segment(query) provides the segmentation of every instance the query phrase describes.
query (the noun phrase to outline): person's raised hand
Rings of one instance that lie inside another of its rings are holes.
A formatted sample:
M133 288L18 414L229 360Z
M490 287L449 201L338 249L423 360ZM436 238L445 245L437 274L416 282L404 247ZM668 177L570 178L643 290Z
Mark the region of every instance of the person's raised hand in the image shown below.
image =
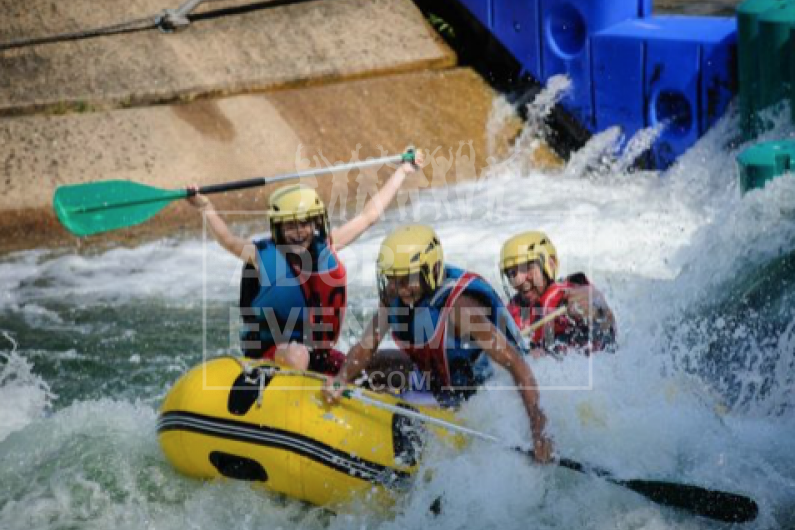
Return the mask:
M414 152L414 162L404 162L400 167L406 174L410 174L415 172L419 169L423 167L425 162L425 156L422 150L418 149Z
M200 210L202 210L210 204L210 200L205 196L198 193L199 188L197 184L193 184L185 188L190 192L194 192L187 197L187 201L194 207Z

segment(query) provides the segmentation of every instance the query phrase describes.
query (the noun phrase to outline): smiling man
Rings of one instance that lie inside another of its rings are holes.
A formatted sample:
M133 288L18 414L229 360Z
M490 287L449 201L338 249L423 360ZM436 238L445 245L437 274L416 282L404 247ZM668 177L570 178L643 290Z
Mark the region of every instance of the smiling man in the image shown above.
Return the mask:
M614 344L616 333L614 316L601 293L592 286L584 274L578 273L556 282L558 261L556 249L547 235L538 231L530 231L516 235L505 242L501 251L500 266L506 293L511 300L507 307L522 330L533 324L562 306L566 306L566 313L534 331L531 339L533 355L537 357L547 352L563 353L572 348L578 348L587 353L602 350Z
M525 352L518 329L499 297L487 282L477 275L451 265L445 265L441 243L432 228L422 225L410 225L395 229L381 244L377 264L380 306L359 342L351 349L337 377L329 381L324 391L327 401L334 404L339 400L344 383L351 382L372 360L385 333L391 328L396 345L408 355L422 373L429 376L430 390L442 406L454 406L471 396L493 373L492 363L502 366L510 373L524 404L530 424L536 460L545 462L551 459L552 443L544 433L546 418L539 404L540 396L533 372L522 357Z

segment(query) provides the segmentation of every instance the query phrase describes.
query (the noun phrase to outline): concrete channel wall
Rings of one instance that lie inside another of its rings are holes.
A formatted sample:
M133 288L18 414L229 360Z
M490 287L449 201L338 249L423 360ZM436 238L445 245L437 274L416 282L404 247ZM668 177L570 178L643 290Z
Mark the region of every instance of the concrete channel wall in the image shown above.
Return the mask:
M261 3L258 10L196 21L183 31L169 34L151 30L0 51L0 179L0 250L127 241L201 227L200 216L184 204L171 205L145 225L79 241L60 227L51 209L52 194L59 185L110 179L125 179L165 188L214 183L291 172L315 165L318 160L348 161L360 143L359 158L399 153L409 144L448 152L471 140L478 157L466 176L451 170L448 179L473 178L486 161L486 128L495 95L474 71L456 68L456 58L410 0L320 0ZM7 22L0 30L0 43L93 28L150 15L170 6L151 0L123 3L76 0L68 3L40 0L24 4L2 0ZM269 188L215 196L221 209L262 211ZM252 4L245 1L205 2L196 13L205 14ZM380 183L391 174L389 168L365 176ZM521 124L509 119L505 137L515 135ZM319 190L327 196L330 179L319 178ZM423 186L433 180L430 174L417 176ZM348 196L355 199L355 175Z

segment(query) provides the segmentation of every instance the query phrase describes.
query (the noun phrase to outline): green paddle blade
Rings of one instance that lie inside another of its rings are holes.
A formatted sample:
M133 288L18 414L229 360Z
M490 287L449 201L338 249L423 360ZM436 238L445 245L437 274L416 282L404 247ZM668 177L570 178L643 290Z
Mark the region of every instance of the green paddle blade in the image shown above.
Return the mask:
M129 181L118 180L96 182L58 187L53 198L53 207L63 226L76 236L86 236L139 224L152 217L170 202L187 197L187 190L164 190Z

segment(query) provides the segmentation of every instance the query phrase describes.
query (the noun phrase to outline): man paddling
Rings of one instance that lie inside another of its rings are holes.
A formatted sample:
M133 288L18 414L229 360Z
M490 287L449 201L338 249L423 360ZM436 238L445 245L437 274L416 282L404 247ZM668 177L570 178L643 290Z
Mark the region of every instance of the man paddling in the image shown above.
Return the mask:
M211 232L221 246L244 262L240 304L246 330L241 341L245 356L274 360L280 364L294 368L332 374L337 372L345 356L334 348L342 326L347 298L347 273L336 253L353 242L378 220L397 193L406 176L423 164L423 154L417 150L414 162L404 162L381 189L364 207L361 213L339 228L330 229L325 205L313 189L297 185L282 187L271 194L269 202L270 237L254 241L243 239L233 234L206 196L197 193L187 200L204 214Z
M442 406L455 406L472 395L492 374L492 360L510 372L523 401L530 422L535 457L542 462L551 460L552 444L544 433L546 418L539 404L539 394L533 373L522 358L523 348L518 330L499 297L489 285L478 275L444 263L441 243L432 228L422 225L408 225L395 230L382 242L377 263L379 292L381 301L377 315L373 317L359 342L351 349L337 377L332 379L323 391L329 403L338 402L342 392L342 384L351 382L372 360L386 331L391 328L395 342L430 379L429 388Z
M588 280L584 274L578 273L557 281L558 259L556 250L552 242L544 232L528 231L517 235L507 240L502 247L500 258L500 268L506 293L510 299L508 307L520 328L525 329L561 307L566 306L566 313L547 324L536 328L531 337L533 356L541 356L547 352L564 353L573 347L588 353L603 350L615 343L616 331L615 318L604 297Z

